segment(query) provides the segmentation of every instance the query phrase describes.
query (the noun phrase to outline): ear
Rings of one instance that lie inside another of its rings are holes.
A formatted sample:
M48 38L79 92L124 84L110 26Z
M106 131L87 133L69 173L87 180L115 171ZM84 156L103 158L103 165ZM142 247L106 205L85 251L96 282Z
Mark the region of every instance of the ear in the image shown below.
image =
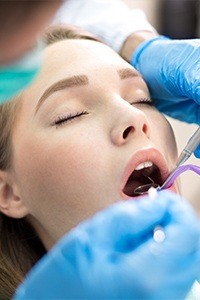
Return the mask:
M12 218L21 218L25 217L28 213L28 210L24 204L20 196L20 194L16 185L11 179L9 175L8 171L0 171L0 212Z

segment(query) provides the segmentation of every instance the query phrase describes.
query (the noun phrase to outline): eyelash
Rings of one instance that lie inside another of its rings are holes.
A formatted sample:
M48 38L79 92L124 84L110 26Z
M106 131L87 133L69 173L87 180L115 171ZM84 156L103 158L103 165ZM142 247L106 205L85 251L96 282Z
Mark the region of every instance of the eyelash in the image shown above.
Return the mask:
M84 111L79 112L72 114L74 113L70 113L69 115L58 117L56 121L55 121L53 125L57 125L55 126L58 127L64 125L65 123L73 121L75 118L85 115L89 114L88 113L85 109Z
M155 105L154 102L151 98L143 98L139 99L137 102L129 103L132 105L137 105L140 104L138 105L143 104L141 105L145 104L150 106L154 106Z

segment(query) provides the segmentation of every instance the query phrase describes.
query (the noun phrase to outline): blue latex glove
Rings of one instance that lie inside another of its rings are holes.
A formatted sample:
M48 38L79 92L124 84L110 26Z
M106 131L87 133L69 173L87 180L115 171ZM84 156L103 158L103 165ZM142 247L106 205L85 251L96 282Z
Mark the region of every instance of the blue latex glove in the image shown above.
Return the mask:
M198 221L191 207L177 196L169 192L161 191L156 199L142 198L137 201L131 201L115 204L106 210L99 213L91 219L82 223L63 238L36 266L28 276L27 280L19 289L15 299L102 299L184 299L198 274L200 261L199 244L200 230ZM159 224L164 227L166 238L163 243L157 243L152 239L154 227Z
M194 155L198 158L200 158L200 146L198 146L194 153Z
M136 49L131 59L131 63L143 76L149 87L151 95L154 100L157 107L160 111L174 118L190 123L196 123L200 125L200 39L186 40L171 40L160 35L159 37L143 43ZM195 155L200 158L200 147L196 150Z

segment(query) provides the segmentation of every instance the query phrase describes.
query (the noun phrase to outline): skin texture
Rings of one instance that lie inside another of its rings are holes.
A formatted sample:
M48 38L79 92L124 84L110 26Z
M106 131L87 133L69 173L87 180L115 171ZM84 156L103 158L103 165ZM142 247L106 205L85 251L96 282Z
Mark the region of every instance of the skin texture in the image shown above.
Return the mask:
M6 183L7 195L1 208L3 212L12 217L18 218L26 216L38 232L47 250L65 233L82 221L102 209L119 200L127 201L127 197L123 197L121 187L124 171L133 155L140 149L154 148L161 152L170 170L174 167L177 157L176 146L172 129L164 117L153 106L143 103L143 99L149 98L149 94L146 84L136 70L108 47L98 42L82 40L64 40L47 47L44 51L44 62L42 70L34 84L25 91L21 99L20 107L12 138L13 148L13 165L9 171L0 172L1 184ZM82 74L88 77L89 84L69 88L53 93L38 107L38 101L48 87L58 81L68 77ZM134 77L120 79L119 70L126 68L134 71ZM70 115L74 116L83 112L83 115L56 125L56 123Z

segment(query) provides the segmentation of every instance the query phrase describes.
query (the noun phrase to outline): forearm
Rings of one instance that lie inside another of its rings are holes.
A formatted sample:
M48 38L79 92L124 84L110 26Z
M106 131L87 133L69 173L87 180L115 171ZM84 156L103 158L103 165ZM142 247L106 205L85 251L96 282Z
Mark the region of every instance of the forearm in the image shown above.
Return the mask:
M159 33L147 31L137 31L139 32L135 32L130 35L129 36L125 41L120 51L120 55L127 61L130 62L131 57L135 50L141 43L153 38L154 38L159 35L157 34Z

